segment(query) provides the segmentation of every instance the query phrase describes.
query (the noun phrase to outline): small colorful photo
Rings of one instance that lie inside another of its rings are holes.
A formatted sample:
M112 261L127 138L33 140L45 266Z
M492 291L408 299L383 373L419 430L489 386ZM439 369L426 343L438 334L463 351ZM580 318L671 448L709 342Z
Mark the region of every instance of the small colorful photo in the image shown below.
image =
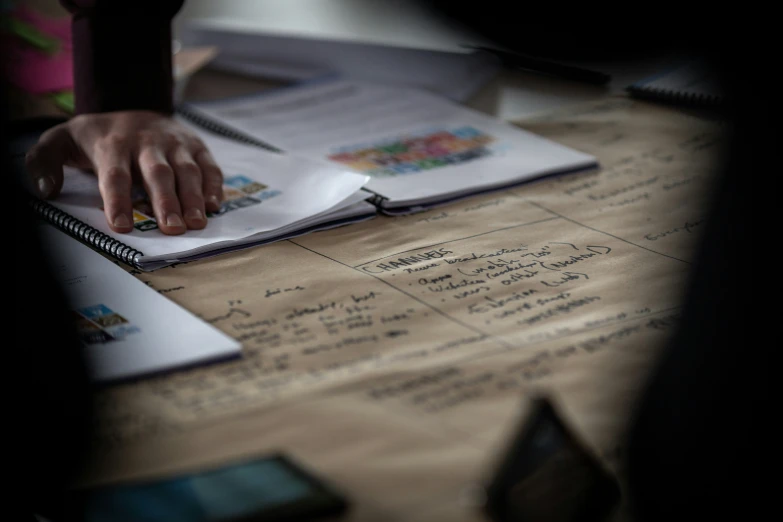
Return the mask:
M376 143L339 148L327 158L374 177L388 177L411 174L466 162L492 154L492 149L485 146L495 142L495 138L471 127L462 127L451 130L431 129L420 133L408 134Z
M93 319L100 316L109 315L114 313L111 309L106 306L102 304L86 307L76 311L88 319Z
M221 214L227 212L238 209L253 206L261 203L261 200L251 197L244 197L224 202L221 208Z
M267 188L267 186L263 184L257 182L253 182L240 188L246 194L253 194L261 191Z
M117 325L128 323L127 319L118 314L114 313L112 314L99 316L92 319L95 323L104 328L106 328Z
M140 231L140 232L144 232L159 229L156 221L152 219L147 219L147 220L134 223L134 228Z
M137 326L125 323L108 327L103 330L111 336L116 339L122 339L132 334L137 333L141 331Z
M80 314L76 312L72 312L71 316L74 324L78 332L88 332L98 330L99 328L97 325Z
M254 180L242 175L236 175L224 179L224 185L228 185L228 186L237 188L241 188L246 185L254 183Z
M153 219L149 216L144 214L136 210L133 211L133 216L134 224Z
M246 194L241 190L235 189L237 188L224 187L223 191L224 195L224 202L238 199L246 197Z

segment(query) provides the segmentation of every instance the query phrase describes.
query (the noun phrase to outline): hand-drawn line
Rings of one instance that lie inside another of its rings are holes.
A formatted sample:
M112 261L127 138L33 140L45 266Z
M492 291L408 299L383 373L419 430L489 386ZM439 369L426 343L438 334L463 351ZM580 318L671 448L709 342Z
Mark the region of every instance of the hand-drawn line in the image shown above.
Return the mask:
M540 209L548 212L558 217L573 223L577 225L591 230L598 233L609 236L615 239L659 255L691 265L691 262L666 254L659 252L633 242L612 234L579 222L573 219L545 207L528 199L525 199L526 202Z
M450 315L419 298L383 279L373 274L366 272L321 253L304 246L290 239L287 241L313 253L340 264L356 272L372 277L377 280L402 293L415 301L459 325L478 334L491 338L500 344L512 346L504 340L498 339L491 335Z
M532 225L559 219L559 217L552 217L510 226L502 228L484 232L470 236L450 240L414 248L394 253L356 265L351 266L351 268L357 268L381 260L417 250L428 249L432 247L441 245L473 238L515 228Z

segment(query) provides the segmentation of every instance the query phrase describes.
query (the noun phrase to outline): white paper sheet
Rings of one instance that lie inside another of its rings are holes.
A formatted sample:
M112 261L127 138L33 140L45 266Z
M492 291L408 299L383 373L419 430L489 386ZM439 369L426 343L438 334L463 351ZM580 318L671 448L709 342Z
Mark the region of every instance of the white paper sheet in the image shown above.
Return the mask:
M217 46L221 51L211 66L216 69L248 75L297 81L309 80L333 72L351 80L376 82L381 84L421 88L456 101L465 101L500 71L502 65L493 55L468 51L462 44L490 45L485 41L473 38L447 25L438 28L429 24L420 16L397 18L403 10L398 4L370 26L365 13L357 13L358 5L354 3L340 15L339 28L329 31L330 16L340 9L331 2L313 5L307 7L308 16L297 15L292 19L298 23L316 19L316 31L302 31L303 27L291 27L274 17L282 6L279 1L260 23L246 25L241 21L216 20L212 18L192 21L183 28L183 41L190 46Z
M315 83L253 97L198 104L197 109L212 118L282 149L347 167L372 177L366 188L387 198L383 206L390 209L415 205L428 205L479 191L521 182L549 174L586 168L596 165L595 158L422 91L371 84L336 80Z
M41 225L41 231L50 263L63 286L72 309L77 331L85 347L92 378L97 381L121 379L237 356L241 353L241 344L152 289L107 259L76 240L48 225Z

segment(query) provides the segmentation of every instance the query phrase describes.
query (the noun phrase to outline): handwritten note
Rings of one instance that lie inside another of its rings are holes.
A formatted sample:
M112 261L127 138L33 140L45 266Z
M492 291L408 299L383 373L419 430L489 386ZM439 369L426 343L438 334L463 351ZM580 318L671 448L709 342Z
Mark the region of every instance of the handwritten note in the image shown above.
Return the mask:
M135 275L244 344L244 359L115 387L99 396L101 420L95 445L96 459L84 482L107 481L169 473L271 450L289 451L335 481L357 501L355 520L404 520L462 510L460 521L472 516L459 501L461 490L490 471L497 453L525 408L524 398L538 392L552 393L572 424L607 464L620 471L624 422L657 353L678 323L681 294L704 218L703 199L719 158L714 154L723 139L718 125L666 109L624 99L608 99L524 123L526 128L600 157L601 170L548 180L465 201L422 214L376 220L200 262Z

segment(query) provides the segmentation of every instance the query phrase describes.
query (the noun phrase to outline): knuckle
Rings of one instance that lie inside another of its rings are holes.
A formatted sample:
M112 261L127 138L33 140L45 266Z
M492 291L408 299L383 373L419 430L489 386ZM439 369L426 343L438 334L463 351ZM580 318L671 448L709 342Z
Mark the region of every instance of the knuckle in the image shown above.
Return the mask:
M29 151L28 151L25 157L25 163L27 167L35 166L40 163L41 155L40 146L36 146Z
M163 194L156 197L155 200L156 204L159 209L164 215L173 212L179 212L179 199L173 194Z
M140 130L137 136L139 145L142 147L151 147L160 146L162 142L161 136L158 132L150 130Z
M60 124L47 130L40 135L39 139L39 143L44 143L48 142L53 138L58 136L61 132L65 131L64 124Z
M91 122L91 118L95 119L95 115L85 114L80 114L82 115L77 115L70 119L66 124L75 128L79 128L89 124Z
M120 150L127 149L130 143L130 139L125 135L115 133L107 136L100 141L100 145L103 149L110 150Z
M155 163L149 167L148 174L148 180L153 183L165 182L169 182L173 177L173 171L170 165L163 163Z
M200 138L196 137L192 137L188 139L187 146L193 156L196 157L201 154L208 151L206 146Z
M185 140L180 136L174 133L170 132L165 132L161 134L161 142L166 149L170 150L185 147Z
M218 182L214 180L210 180L209 182L204 185L204 190L212 194L218 194L222 188L222 183Z
M218 167L210 167L205 170L205 176L207 179L207 184L211 186L222 186L223 176L222 170Z
M123 183L129 181L131 176L127 169L123 167L118 166L114 166L107 169L102 177L106 183L114 184Z
M188 177L195 177L200 174L200 170L198 166L195 162L188 160L180 160L175 163L174 166L178 174L178 175Z
M182 188L179 192L180 200L184 202L198 203L203 202L203 195L201 191L198 187L190 187L186 188Z

